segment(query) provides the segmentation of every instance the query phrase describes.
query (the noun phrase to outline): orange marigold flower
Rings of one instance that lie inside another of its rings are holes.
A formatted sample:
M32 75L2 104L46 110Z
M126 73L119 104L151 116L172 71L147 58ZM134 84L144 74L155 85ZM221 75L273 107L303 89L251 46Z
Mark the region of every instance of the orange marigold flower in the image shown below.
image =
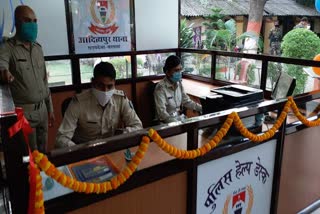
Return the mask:
M130 177L130 175L127 170L123 170L123 172L122 172L126 180ZM126 168L125 167L125 169L126 169Z
M206 154L207 153L206 148L202 146L200 149L201 155L202 156Z
M135 163L131 162L126 166L133 172L136 170L137 166Z
M189 159L190 156L189 151L185 151L184 157L185 159Z
M126 182L127 179L126 178L123 173L121 173L117 176L119 177L118 181L119 180L122 185L125 181Z
M151 143L150 142L150 138L146 136L143 136L142 138L142 142L146 143L147 144Z
M205 144L204 143L204 147L207 153L208 152L212 149L212 148L210 144L210 142Z
M114 190L118 188L119 187L119 183L117 178L115 177L111 179L111 185L113 190L114 188Z
M80 183L76 180L74 180L73 185L72 184L71 189L75 190L74 191L78 192L79 184Z
M106 183L107 191L113 190L112 189L112 185L110 181L109 181L107 182Z
M62 185L65 186L65 184L67 180L65 175L64 174L60 176L57 181Z
M211 149L211 150L215 148L217 144L218 143L213 142L215 141L211 141L209 142Z
M139 157L135 156L132 158L132 162L136 164L137 165L139 165L141 161L141 159Z
M87 187L87 184L83 182L79 182L79 192L85 192Z
M139 147L140 150L144 152L146 152L148 148L149 145L144 143L141 143Z

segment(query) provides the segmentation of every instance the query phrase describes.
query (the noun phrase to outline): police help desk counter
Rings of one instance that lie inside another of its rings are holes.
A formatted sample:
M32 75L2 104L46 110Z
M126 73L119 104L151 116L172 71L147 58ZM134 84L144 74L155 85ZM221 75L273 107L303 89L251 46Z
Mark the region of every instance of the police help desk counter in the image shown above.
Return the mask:
M280 167L282 152L284 126L282 126L281 131L268 141L260 144L254 144L245 140L221 145L205 156L192 160L181 160L175 159L165 153L152 143L138 169L127 182L116 190L103 195L71 193L45 201L46 213L105 213L106 209L110 213L221 213L251 211L251 213L275 213L277 208L277 198L279 190ZM129 146L134 153L142 135L147 131L143 130L138 132L114 137L96 142L80 145L70 148L54 151L49 154L49 160L57 166L71 165L73 163L100 156L107 156L118 169L124 168L126 162L123 154ZM26 153L22 135L16 136L12 139L8 139L5 129L14 123L14 115L10 114L1 117L1 126L4 154L6 162L6 171L10 194L13 213L23 213L26 209L28 194L28 183L27 164L22 161ZM166 126L154 127L169 143L183 149L194 149L208 141L207 137L202 134L202 128L219 124L224 121L231 110L189 119L183 123L173 123ZM277 109L281 110L285 102L275 102L271 101L258 104L264 108ZM244 108L238 110L241 117L249 116L258 112L251 109ZM58 184L53 184L56 189Z

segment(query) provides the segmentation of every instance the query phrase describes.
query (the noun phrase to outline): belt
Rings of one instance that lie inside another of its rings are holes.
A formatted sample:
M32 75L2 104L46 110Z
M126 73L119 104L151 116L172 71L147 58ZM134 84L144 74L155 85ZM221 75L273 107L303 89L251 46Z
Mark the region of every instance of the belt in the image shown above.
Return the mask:
M31 104L16 104L16 106L23 108L24 111L34 111L40 109L42 105L44 102L44 100L40 101L39 103Z

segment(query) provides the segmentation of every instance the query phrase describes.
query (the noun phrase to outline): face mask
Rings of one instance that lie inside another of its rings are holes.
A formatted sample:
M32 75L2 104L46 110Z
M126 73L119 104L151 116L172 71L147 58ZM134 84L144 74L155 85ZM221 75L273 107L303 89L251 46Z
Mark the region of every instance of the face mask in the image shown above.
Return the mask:
M21 31L19 37L22 41L35 42L37 37L38 30L38 26L37 23L33 22L29 22L25 23L22 23L21 26Z
M180 81L182 78L182 73L180 72L174 72L172 76L171 78L170 76L170 80L175 83Z
M93 87L93 91L92 89L94 95L98 101L101 106L105 106L110 100L114 92L114 89L106 92L98 90L94 88Z

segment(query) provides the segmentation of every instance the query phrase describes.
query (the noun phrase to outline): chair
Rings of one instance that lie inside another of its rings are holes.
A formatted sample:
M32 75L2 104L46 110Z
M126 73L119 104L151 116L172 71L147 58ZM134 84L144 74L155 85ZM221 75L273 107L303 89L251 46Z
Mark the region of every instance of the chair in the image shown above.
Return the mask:
M63 118L65 113L65 112L67 109L72 99L72 97L69 97L67 98L62 102L61 107L61 112Z

